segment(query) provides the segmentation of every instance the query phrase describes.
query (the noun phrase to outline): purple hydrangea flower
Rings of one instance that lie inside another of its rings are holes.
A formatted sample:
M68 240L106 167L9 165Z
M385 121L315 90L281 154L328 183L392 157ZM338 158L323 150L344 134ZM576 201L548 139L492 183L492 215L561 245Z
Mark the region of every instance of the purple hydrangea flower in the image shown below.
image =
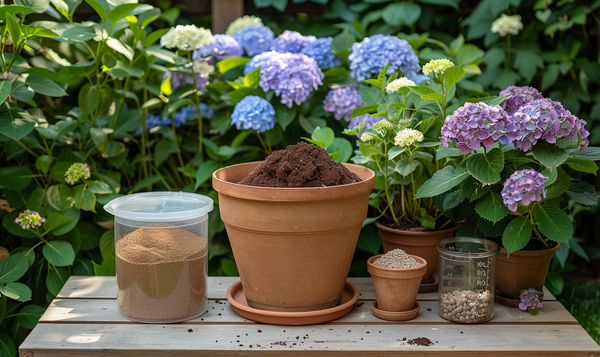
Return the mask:
M257 69L263 67L273 55L277 54L279 52L272 51L268 51L262 53L255 56L247 63L246 64L244 68L244 75L248 75L247 74L252 72Z
M527 104L535 100L542 99L543 97L541 93L536 89L531 87L525 86L520 87L514 86L510 86L500 92L500 96L511 95L501 105L509 115L513 115L518 109Z
M363 122L365 123L362 131L369 129L372 129L375 123L380 121L381 120L386 118L382 117L374 117L369 114L364 114L364 115L353 117L348 126L348 129L353 129L359 126L360 123Z
M253 56L270 50L273 43L274 35L271 29L265 26L249 26L235 32L233 35L234 38L249 56Z
M247 96L236 104L231 119L232 124L236 125L237 129L243 128L244 130L250 129L262 132L264 132L273 128L275 124L275 111L272 105L265 99L257 96Z
M464 106L459 108L451 115L447 117L442 128L441 137L441 143L448 148L449 143L455 143L462 154L467 154L473 150L477 151L482 143L486 147L490 147L496 140L503 144L508 144L510 141L506 135L505 122L507 116L505 111L500 106L490 106L482 102L474 103L467 102Z
M332 40L331 36L326 38L320 38L314 41L308 42L301 52L302 53L314 59L317 63L320 68L329 68L338 66L342 63L340 58L332 52L331 46Z
M421 68L419 65L419 59L410 45L407 41L394 36L378 34L371 37L365 38L362 42L353 44L351 53L349 57L350 62L351 75L359 81L364 80L380 73L389 61L389 66L386 74L390 75L397 70L400 70L405 76L414 81L416 79L422 82L422 80L416 78Z
M352 110L366 105L361 98L359 88L346 86L344 87L340 87L330 90L323 102L325 111L333 112L336 120L341 120L342 118L347 121L351 121L351 114Z
M243 50L235 39L228 35L218 34L213 36L213 41L209 44L203 46L197 50L194 51L194 58L199 57L207 57L213 55L219 60L226 59L232 57L241 57L243 54Z
M532 202L540 202L545 195L544 184L549 179L531 168L516 171L505 181L503 190L501 192L504 204L513 212L517 211L518 204L522 204L523 206L527 206Z
M551 101L555 109L558 114L559 126L560 127L556 137L558 139L566 138L577 142L580 134L582 140L581 143L582 150L585 150L589 144L589 132L585 128L587 123L574 115L568 110L564 108L560 102L556 101Z
M542 304L542 300L544 293L537 290L533 288L530 288L522 291L520 295L520 299L519 308L524 311L528 311L532 314L537 315L538 309L543 307Z
M317 89L319 85L322 85L323 74L317 65L315 60L303 54L289 53L279 53L271 57L261 71L259 86L265 91L274 90L276 95L281 97L281 102L291 108L294 102L299 105L305 101L312 91Z
M273 42L271 49L278 52L283 53L289 52L290 53L300 53L303 49L308 43L316 40L315 36L305 36L295 31L286 30L276 38Z
M514 141L515 146L523 151L527 151L537 143L538 139L543 139L550 143L556 143L557 135L560 129L560 123L558 114L552 101L545 99L539 99L523 106L515 112L510 121L512 123L509 129L509 135Z
M168 71L163 74L163 81L167 79L171 75L171 88L174 90L179 87L186 84L194 84L193 78L191 74L180 72L172 72ZM196 77L197 91L205 91L208 83L208 78L205 77L198 73L197 72Z

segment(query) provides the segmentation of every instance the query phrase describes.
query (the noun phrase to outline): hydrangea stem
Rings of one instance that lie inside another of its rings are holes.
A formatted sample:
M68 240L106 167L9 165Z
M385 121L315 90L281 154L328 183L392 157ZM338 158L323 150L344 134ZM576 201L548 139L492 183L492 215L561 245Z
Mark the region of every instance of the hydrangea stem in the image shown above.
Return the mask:
M187 52L189 61L190 60L192 76L193 81L195 90L195 108L197 112L198 118L198 125L199 153L201 158L203 155L203 141L202 143L203 133L202 112L200 106L200 102L199 93L197 87L197 78L194 67L193 61L191 56L191 52Z
M393 203L390 199L389 190L388 179L387 181L388 173L388 159L387 155L385 155L384 162L384 185L387 202L390 209L391 215L394 222L396 226L399 226L399 222L395 214L394 210ZM386 153L388 152L387 145L388 144L384 144L384 152ZM377 161L380 171L382 171L378 161Z

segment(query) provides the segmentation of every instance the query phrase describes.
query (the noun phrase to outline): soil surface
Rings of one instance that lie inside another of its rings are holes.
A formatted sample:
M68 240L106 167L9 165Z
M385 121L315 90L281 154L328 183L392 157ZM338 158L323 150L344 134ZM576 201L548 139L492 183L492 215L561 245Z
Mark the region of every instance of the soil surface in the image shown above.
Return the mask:
M327 151L316 145L301 142L295 145L290 145L286 149L274 151L265 161L238 183L251 186L288 188L293 187L319 187L334 186L354 183L362 181L358 176L350 171L342 164L336 162L328 156Z

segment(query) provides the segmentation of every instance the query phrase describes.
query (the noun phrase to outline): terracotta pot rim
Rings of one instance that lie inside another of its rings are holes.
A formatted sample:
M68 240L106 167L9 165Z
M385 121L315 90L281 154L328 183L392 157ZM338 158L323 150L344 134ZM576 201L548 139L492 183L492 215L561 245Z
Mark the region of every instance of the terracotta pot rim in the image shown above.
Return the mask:
M372 262L384 254L380 254L373 256L367 260L367 267L375 270L379 270L383 272L398 273L412 273L427 267L427 262L424 258L414 255L408 255L413 258L422 264L420 266L412 268L387 268L374 265Z
M374 186L375 176L374 171L366 167L360 165L345 163L343 164L351 171L358 174L356 171L364 171L368 173L366 178L361 176L362 181L349 184L323 187L298 187L292 188L270 187L264 187L244 185L224 180L221 177L226 171L238 169L244 166L257 166L264 161L255 161L253 162L243 163L224 167L215 171L212 176L212 180L213 188L219 193L234 197L263 201L313 201L316 196L320 200L337 199L347 197L355 196L362 193L369 193Z
M460 227L460 223L457 223L455 227L441 230L431 231L415 231L403 230L389 227L381 224L377 221L374 222L377 228L393 233L397 233L401 232L400 234L419 236L424 236L434 234L439 234L443 232L451 232L456 231Z
M537 256L544 255L556 252L560 247L561 243L556 241L557 245L553 247L540 250L518 250L510 253L510 255L521 256ZM500 254L497 255L502 257L506 256L507 252L507 251L504 247L500 247Z

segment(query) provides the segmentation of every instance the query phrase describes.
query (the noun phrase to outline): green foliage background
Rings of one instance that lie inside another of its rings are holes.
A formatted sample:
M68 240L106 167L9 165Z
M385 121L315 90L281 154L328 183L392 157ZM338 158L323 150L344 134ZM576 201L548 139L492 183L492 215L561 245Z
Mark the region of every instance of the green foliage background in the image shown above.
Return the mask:
M233 105L248 93L263 94L250 74L237 83L241 63L221 62L222 81L210 86L200 100L214 109L214 116L202 119L206 123L200 139L196 130L176 130L175 126L139 131L148 113L157 112L172 118L181 107L197 103L190 84L168 94L161 88L162 76L166 69L185 72L186 54L164 50L155 44L171 25L190 22L209 28L208 18L179 18L180 8L166 0L158 2L163 11L148 5L88 0L97 14L92 17L96 24L73 22L75 10L82 0L14 0L15 8L0 7L3 57L0 82L0 219L0 244L20 259L0 260L0 355L14 356L19 345L70 275L114 275L114 255L112 219L101 206L118 195L143 191L178 190L202 193L217 199L210 186L210 174L219 167L263 158L269 152L252 132L229 130ZM332 48L345 59L353 42L378 33L396 35L409 40L423 64L434 58L448 58L464 67L467 76L457 87L455 106L466 98L494 95L509 85L532 85L589 123L590 145L600 145L600 0L469 0L367 1L321 0L255 0L249 3L247 14L257 13L277 34L287 29L319 37L334 36ZM343 83L347 72L326 73L325 84L308 102L292 110L276 104L279 126L268 135L273 149L292 144L312 133L317 126L329 126L338 135L345 127L323 111L321 103L330 83ZM209 275L238 275L217 206L210 216ZM367 224L362 231L351 274L366 275L365 259L382 248L376 229ZM518 35L503 37L489 31L492 23L502 13L521 16L524 28ZM20 229L13 221L24 208L39 211L47 220L38 232ZM64 173L74 162L87 162L91 168L91 178L74 186L65 184ZM563 288L561 269L565 268L566 257L551 270L552 286L558 294ZM315 12L281 13L289 5L306 6ZM573 217L588 209L574 204L571 212ZM192 115L189 122L197 127L200 117ZM200 145L206 155L197 155ZM13 74L21 77L11 84ZM228 79L237 85L224 85Z

